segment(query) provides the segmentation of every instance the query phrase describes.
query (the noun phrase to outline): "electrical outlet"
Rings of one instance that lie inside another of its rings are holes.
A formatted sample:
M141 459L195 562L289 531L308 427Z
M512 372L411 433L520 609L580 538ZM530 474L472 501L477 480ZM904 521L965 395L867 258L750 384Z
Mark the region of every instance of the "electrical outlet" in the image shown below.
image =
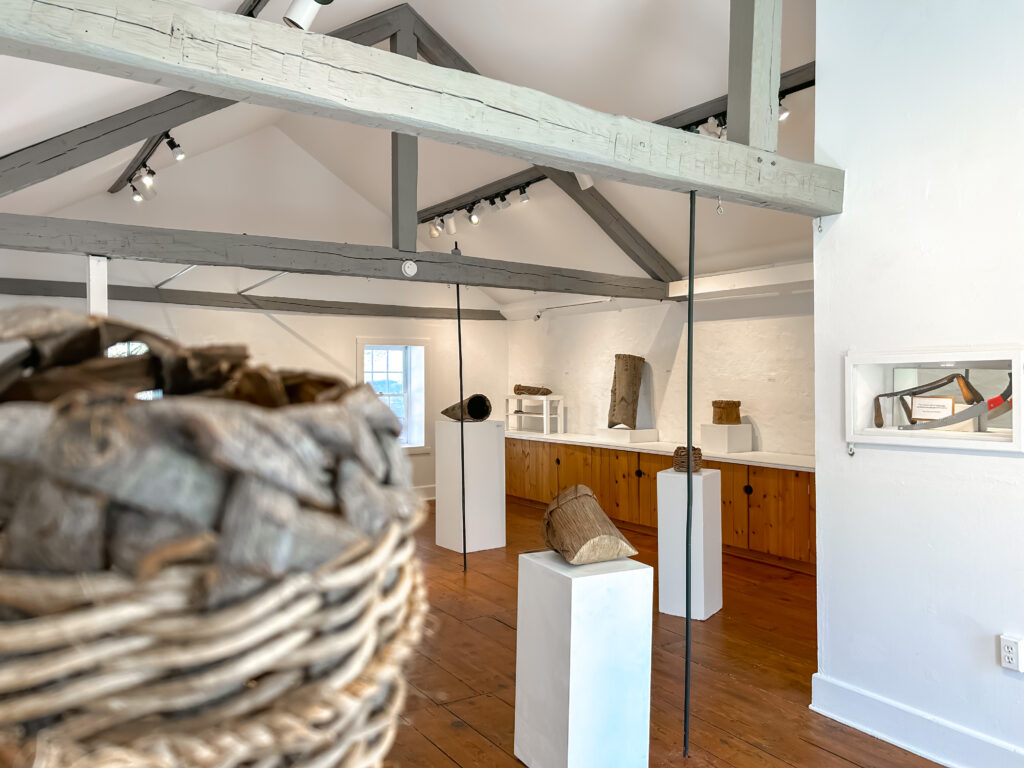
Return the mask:
M1000 662L1002 667L1018 672L1024 671L1024 667L1022 667L1021 648L1021 639L1010 635L1000 635L999 642Z

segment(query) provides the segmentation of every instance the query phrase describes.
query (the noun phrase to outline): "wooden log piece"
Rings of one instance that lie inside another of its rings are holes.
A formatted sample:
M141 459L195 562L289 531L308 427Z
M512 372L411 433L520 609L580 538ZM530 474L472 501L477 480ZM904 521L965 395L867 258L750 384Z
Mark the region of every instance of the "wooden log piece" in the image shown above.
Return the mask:
M740 412L741 401L729 400L712 400L713 412L713 424L736 425L741 423Z
M602 510L591 489L583 485L576 485L560 492L548 506L544 516L545 541L548 547L559 552L568 563L578 565L601 562L632 556L638 553Z
M455 403L442 411L442 415L456 421L462 420L475 422L486 420L490 415L492 410L490 400L482 394L474 394L459 403Z
M546 396L552 394L552 390L546 387L542 387L527 385L515 384L513 390L514 394L518 395L541 396Z
M608 420L608 427L611 428L622 425L630 429L636 428L639 399L643 369L645 358L626 354L616 354Z

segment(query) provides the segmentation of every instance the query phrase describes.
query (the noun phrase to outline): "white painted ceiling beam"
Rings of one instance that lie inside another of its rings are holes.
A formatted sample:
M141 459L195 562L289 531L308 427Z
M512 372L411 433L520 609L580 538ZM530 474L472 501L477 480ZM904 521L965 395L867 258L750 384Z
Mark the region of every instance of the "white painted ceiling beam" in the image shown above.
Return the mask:
M778 140L779 93L781 72L781 56L782 0L731 0L727 118L728 140L771 152L776 151Z
M697 277L694 281L694 295L696 300L745 296L801 290L813 288L813 263L803 262ZM669 298L687 297L687 283L685 279L669 283Z
M703 196L815 216L839 213L842 209L843 171L796 161L744 145L716 140L621 116L605 114L529 89L267 22L206 9L181 0L0 0L0 53L55 63L207 94L408 133L619 181L683 192L695 189Z

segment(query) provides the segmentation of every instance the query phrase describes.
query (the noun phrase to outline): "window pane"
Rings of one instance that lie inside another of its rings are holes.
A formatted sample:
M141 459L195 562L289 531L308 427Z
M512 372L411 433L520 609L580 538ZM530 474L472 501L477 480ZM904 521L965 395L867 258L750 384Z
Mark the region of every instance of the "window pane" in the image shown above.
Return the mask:
M373 348L372 354L373 362L372 368L376 371L387 371L387 350L382 348Z
M388 370L392 373L400 373L404 371L404 364L405 350L400 348L401 349L390 349L388 352Z
M388 388L388 379L383 375L371 374L372 378L369 381L374 390L378 395L387 394Z
M363 366L364 372L364 380L369 380L367 375L372 369L372 362L373 358L372 353L372 349L368 347L364 347L364 354Z
M405 398L401 396L397 397L393 397L389 398L390 402L389 404L392 410L398 418L404 422L405 414Z

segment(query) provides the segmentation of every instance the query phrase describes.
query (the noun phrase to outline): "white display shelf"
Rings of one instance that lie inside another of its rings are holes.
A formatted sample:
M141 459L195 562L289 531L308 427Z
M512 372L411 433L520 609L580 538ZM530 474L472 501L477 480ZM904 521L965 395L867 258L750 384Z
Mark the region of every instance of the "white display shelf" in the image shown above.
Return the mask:
M555 394L547 395L523 395L511 394L506 396L506 412L505 417L507 430L513 430L524 431L524 419L531 420L527 423L535 423L539 418L541 427L540 434L564 433L566 428L564 410L564 396ZM530 404L539 405L541 411L524 411L524 404Z
M875 397L880 394L910 388L953 373L964 373L987 401L997 398L1004 390L1011 377L1015 386L1022 380L1022 347L1001 347L992 348L872 353L850 352L845 358L845 422L846 440L852 446L895 446L965 451L1024 453L1020 409L1012 408L1000 418L968 421L940 429L905 429L910 422L897 397L880 400L883 423L882 428L875 425ZM955 382L940 390L926 395L952 397L957 413L967 406Z

